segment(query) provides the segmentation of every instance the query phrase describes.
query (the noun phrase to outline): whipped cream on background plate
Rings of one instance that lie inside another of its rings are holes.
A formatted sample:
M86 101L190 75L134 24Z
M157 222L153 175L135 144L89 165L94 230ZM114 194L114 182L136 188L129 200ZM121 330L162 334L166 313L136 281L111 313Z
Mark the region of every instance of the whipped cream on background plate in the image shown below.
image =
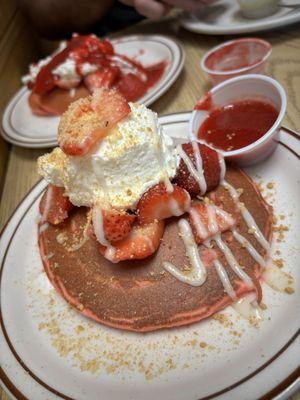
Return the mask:
M111 207L119 209L134 209L141 196L151 187L175 176L178 163L177 152L172 139L164 133L158 123L157 114L142 105L130 103L131 113L114 127L97 145L90 153L82 157L73 157L65 155L59 147L38 159L38 171L45 179L49 183L59 186L64 186L67 194L74 205L90 207L99 202L103 207Z

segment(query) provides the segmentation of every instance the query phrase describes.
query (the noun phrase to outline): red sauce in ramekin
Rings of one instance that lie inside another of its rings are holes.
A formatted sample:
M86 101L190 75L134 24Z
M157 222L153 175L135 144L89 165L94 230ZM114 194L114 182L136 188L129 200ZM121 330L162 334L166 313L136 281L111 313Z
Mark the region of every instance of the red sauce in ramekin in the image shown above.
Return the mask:
M224 151L232 151L240 149L249 145L257 141L272 127L276 120L279 113L272 104L260 100L252 99L233 102L222 107L212 109L209 114L200 127L198 133L198 138L204 140L209 144Z

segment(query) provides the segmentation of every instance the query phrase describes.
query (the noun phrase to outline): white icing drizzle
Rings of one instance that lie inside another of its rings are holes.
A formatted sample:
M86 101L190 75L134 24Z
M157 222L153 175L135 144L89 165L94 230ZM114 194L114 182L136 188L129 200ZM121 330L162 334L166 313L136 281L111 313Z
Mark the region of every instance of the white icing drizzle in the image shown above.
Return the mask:
M232 229L232 231L233 235L238 242L245 248L256 262L263 267L265 267L266 264L264 259L256 250L246 238L238 233L235 229Z
M116 55L111 56L112 64L112 65L116 65L119 66L124 73L132 72L136 75L139 76L140 79L145 82L147 81L147 75L140 70L131 63L115 54Z
M268 263L268 264L262 275L263 280L274 290L282 292L284 292L287 287L289 287L293 288L294 284L294 281L292 277L288 274L276 266L275 266L270 263Z
M114 257L116 250L105 237L103 223L103 216L102 209L96 206L95 206L92 211L92 215L94 231L97 239L99 243L106 247L105 254L105 258L111 261L112 262L117 262L115 261L114 261Z
M81 241L78 242L78 243L71 246L67 249L69 253L70 252L73 252L78 250L88 241L88 237L84 235Z
M48 230L49 224L46 222L42 224L39 228L39 232L40 234L43 233L47 228Z
M50 208L50 204L52 196L52 192L53 190L52 186L49 185L47 189L46 194L45 204L44 211L42 215L42 220L43 222L46 221L48 213Z
M219 260L215 260L214 263L216 270L226 292L231 298L235 300L236 299L236 295L234 290L232 286L226 271L225 269Z
M192 144L194 155L196 160L197 172L199 179L199 185L201 193L202 194L204 194L206 192L207 188L206 180L205 179L203 169L202 160L199 148L197 141L193 140L192 139Z
M177 146L177 151L181 159L183 160L187 167L190 173L197 182L199 182L198 183L200 187L200 179L196 169L195 168L192 162L180 145Z
M179 216L183 214L185 212L179 206L178 202L172 197L168 200L168 204L171 210L173 215L175 216Z
M261 313L258 307L256 299L256 295L255 293L251 293L241 298L234 303L232 305L236 312L246 319L249 319L254 317L257 321L262 319Z
M186 253L190 261L192 268L190 272L186 275L171 263L167 261L163 262L163 267L171 274L175 277L182 282L187 283L193 286L201 286L205 282L207 274L206 270L202 262L198 251L198 247L195 241L190 225L186 219L180 219L178 223L179 230L186 249Z
M244 282L249 288L253 287L253 283L251 279L242 269L233 255L231 251L227 245L222 241L220 234L218 234L212 239L214 239L216 243L219 248L223 253L228 263L233 270Z
M113 247L113 246L109 244L109 247L108 245L105 251L105 258L114 263L118 262L114 260L114 258L116 251L115 247Z
M164 181L164 185L165 183L166 190L168 193L172 193L174 190L174 188L168 176L165 176Z
M208 229L210 233L214 235L214 234L218 233L219 230L218 225L216 218L216 208L215 206L211 204L207 204L206 207L207 211L208 223Z
M219 160L220 170L220 183L223 183L225 177L226 171L226 166L224 158L221 153L217 151Z
M245 205L240 202L239 201L239 197L237 192L234 187L224 180L222 184L228 190L236 204L241 212L244 219L248 227L252 230L255 237L262 247L268 252L270 251L270 246L268 242L265 238L260 230L257 225L254 219L248 210L245 206Z
M191 160L185 152L182 147L182 145L178 145L177 147L177 151L179 155L183 161L186 165L190 173L196 181L198 184L202 195L206 192L207 186L206 181L204 175L202 164L202 160L200 152L197 141L192 139L191 142L196 162L196 169L194 166Z
M54 253L52 252L48 254L43 258L47 261L53 257L54 255Z
M72 88L69 90L69 94L71 98L74 98L75 96L75 92L76 94L75 89L76 88Z
M219 207L216 207L215 205L215 213L221 217L222 217L226 224L230 225L234 225L235 221L234 220L230 214Z
M153 254L155 252L155 248L153 244L153 242L149 237L145 236L144 235L144 240L147 242L150 249Z
M96 206L93 209L92 214L93 224L94 230L96 237L100 244L104 246L110 246L110 243L106 240L104 232L103 221L103 216L102 209Z
M205 226L202 222L200 217L198 213L195 209L196 208L191 207L190 211L190 215L192 219L197 232L198 236L203 239L207 238L209 235Z

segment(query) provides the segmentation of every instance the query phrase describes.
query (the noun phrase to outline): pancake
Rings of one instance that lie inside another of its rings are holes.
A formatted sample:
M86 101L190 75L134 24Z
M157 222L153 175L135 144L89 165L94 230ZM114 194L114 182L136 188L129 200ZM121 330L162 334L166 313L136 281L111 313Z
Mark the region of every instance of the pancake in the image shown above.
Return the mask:
M170 261L178 267L190 265L183 242L178 234L177 219L167 221L165 230L160 247L154 255L144 260L129 261L113 264L101 256L98 251L99 244L91 239L82 242L83 230L87 220L87 209L80 208L71 213L67 221L59 226L50 226L39 230L39 247L45 270L54 287L63 298L85 315L101 323L112 327L140 332L150 331L189 324L210 316L233 302L225 291L222 283L213 265L207 265L207 278L203 286L195 287L180 281L163 269L162 261ZM266 204L252 180L240 169L229 167L226 174L226 180L234 187L244 189L240 199L249 210L267 240L271 241L272 225L272 216L271 207ZM231 230L222 234L222 238L231 250L237 260L252 280L254 287L250 288L238 277L228 264L223 254L213 245L226 271L238 298L256 290L258 301L262 300L259 280L261 268L250 255L233 237ZM248 231L249 229L228 192L222 185L209 195L227 211L234 215L238 221L238 230L253 246L263 256L266 252ZM205 255L206 250L202 244L199 248L200 254Z
M48 93L44 95L39 95L33 92L30 94L28 99L30 107L33 113L40 116L48 116L59 115L63 114L71 103L90 94L89 90L85 87L86 86L82 84L77 87L71 90L67 90L58 88L53 89Z

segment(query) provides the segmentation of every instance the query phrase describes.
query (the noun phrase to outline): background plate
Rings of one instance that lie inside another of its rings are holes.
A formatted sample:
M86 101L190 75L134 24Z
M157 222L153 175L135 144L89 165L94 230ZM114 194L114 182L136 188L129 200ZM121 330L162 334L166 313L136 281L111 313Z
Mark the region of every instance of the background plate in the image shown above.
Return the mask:
M38 201L46 185L45 181L39 182L19 205L2 234L0 253L0 349L0 377L3 383L17 399L53 400L58 399L94 400L105 399L137 399L150 400L154 399L233 399L254 400L275 389L281 382L286 381L281 389L296 379L295 371L299 363L299 342L297 338L299 326L299 246L299 158L300 148L298 139L282 131L279 145L273 155L264 163L248 169L250 176L262 185L269 202L273 205L276 214L284 215L284 224L288 226L283 242L278 242L276 233L272 251L279 250L284 261L284 271L291 273L295 281L296 294L289 295L273 291L263 283L263 300L267 307L263 312L263 319L257 327L242 319L230 306L217 316L185 327L142 334L120 331L94 323L72 309L55 293L44 272L36 243L37 233ZM167 115L160 118L166 132L179 140L187 134L189 113ZM273 182L273 191L266 191L267 182ZM283 399L290 392L286 391L277 398Z
M158 62L164 60L168 63L165 71L160 81L147 92L139 101L147 106L151 104L167 91L177 78L183 67L185 58L182 46L175 40L164 36L156 35L137 35L133 36L127 36L112 40L116 52L134 58L145 65L150 65ZM8 141L19 146L33 148L40 148L53 146L57 145L56 135L59 121L59 117L43 117L35 116L31 111L28 104L29 90L23 86L11 100L4 112L2 123L2 135Z
M186 13L182 14L180 21L182 26L187 29L194 32L205 34L223 35L224 34L228 35L264 31L281 27L300 21L300 2L296 0L287 0L280 2L283 4L299 4L297 7L280 7L277 12L267 17L258 19L247 19L242 16L240 12L239 7L236 1L228 0L220 0L205 8L207 9L198 18L194 15Z

